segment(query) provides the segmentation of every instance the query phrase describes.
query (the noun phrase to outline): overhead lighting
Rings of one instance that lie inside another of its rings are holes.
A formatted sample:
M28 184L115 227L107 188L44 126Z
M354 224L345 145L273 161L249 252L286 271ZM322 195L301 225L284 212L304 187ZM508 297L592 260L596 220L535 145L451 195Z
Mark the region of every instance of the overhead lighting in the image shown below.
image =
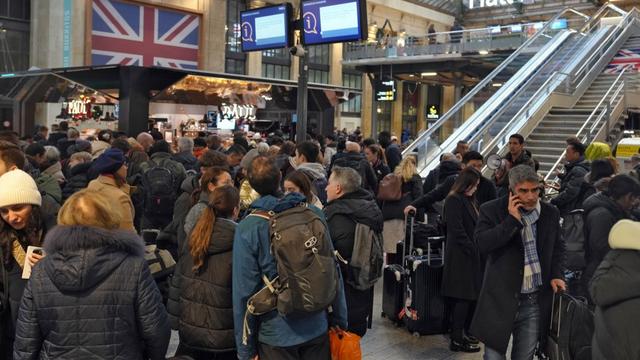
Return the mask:
M504 85L501 83L493 83L492 86L495 87L501 87Z
M481 55L487 55L490 53L486 50L480 50L479 53Z
M420 76L425 77L430 77L437 76L437 72L424 72L420 74L422 75Z
M413 74L409 74L409 77L415 77L415 75Z
M377 107L377 112L378 114L382 113L382 109L379 107Z

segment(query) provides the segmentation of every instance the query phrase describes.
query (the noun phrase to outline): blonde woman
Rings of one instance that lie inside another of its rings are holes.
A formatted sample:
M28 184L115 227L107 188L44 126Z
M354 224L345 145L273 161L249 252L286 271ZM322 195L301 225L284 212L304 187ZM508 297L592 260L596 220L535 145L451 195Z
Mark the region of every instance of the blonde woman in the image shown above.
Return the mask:
M395 259L396 249L397 242L403 241L405 234L405 223L404 208L422 195L422 181L417 172L415 157L410 156L403 159L395 169L394 174L402 178L402 199L395 201L383 201L382 206L382 212L384 220L383 238L384 242L384 249L387 254L387 263L393 263Z
M58 226L47 233L44 243L44 257L34 268L22 298L16 329L16 339L14 345L14 359L55 358L79 359L84 358L111 358L134 359L164 359L170 336L168 317L159 291L151 275L145 259L142 239L132 231L118 229L121 223L121 212L115 211L114 206L119 204L104 194L89 190L82 190L71 196L58 213Z

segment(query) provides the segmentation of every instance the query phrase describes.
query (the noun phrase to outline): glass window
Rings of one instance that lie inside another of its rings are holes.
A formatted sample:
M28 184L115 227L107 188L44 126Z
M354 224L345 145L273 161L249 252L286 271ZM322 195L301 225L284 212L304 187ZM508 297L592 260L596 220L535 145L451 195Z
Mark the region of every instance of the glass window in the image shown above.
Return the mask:
M227 22L225 27L226 31L226 52L225 73L245 74L245 61L246 57L244 53L242 53L241 46L240 27L241 29L240 18L240 11L246 10L246 3L242 0L227 0Z
M402 114L402 130L408 130L410 135L415 136L417 129L417 113L419 105L420 93L420 85L412 82L406 82L403 84L402 105L403 109Z
M376 102L377 122L377 128L378 126L377 132L384 131L391 131L391 116L392 102Z
M234 59L230 58L227 58L225 64L225 72L227 73L238 74L245 74L245 61L243 60Z
M353 72L354 73L348 72L343 73L343 86L350 88L362 89L362 74ZM360 114L361 110L362 95L358 95L348 101L341 104L341 112L355 113Z
M272 49L270 50L266 50L262 52L262 73L263 77L282 79L290 79L290 62L291 64L290 55L287 49Z

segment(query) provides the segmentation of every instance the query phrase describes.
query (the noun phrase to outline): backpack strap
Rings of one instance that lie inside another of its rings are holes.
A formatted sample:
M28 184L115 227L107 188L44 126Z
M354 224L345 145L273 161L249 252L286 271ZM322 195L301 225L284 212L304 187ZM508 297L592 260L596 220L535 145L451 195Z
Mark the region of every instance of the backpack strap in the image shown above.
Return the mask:
M248 216L253 216L262 218L268 221L276 214L272 211L261 210L255 209L257 210L253 210Z

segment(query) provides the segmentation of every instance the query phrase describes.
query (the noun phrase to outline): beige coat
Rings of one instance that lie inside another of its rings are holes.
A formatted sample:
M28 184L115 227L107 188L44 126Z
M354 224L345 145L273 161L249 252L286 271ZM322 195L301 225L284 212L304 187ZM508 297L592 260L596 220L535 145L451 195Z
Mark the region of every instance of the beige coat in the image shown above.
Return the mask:
M91 190L99 192L104 195L109 199L113 201L111 205L116 205L115 209L121 213L122 219L119 228L122 229L135 231L133 223L135 212L130 196L130 185L125 184L120 187L116 185L115 179L101 174L97 179L91 181L87 188Z

